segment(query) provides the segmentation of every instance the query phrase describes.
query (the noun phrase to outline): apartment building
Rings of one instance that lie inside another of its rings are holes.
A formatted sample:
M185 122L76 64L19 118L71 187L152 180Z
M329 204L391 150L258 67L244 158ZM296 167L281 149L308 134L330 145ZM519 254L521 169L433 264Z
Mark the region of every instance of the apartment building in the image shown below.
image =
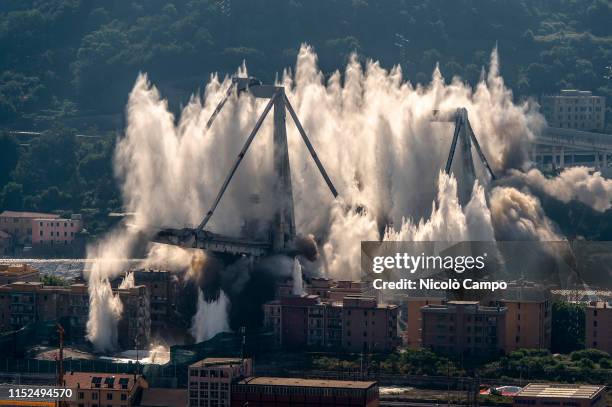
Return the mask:
M232 401L231 387L233 382L253 374L252 363L252 359L230 358L206 358L195 363L189 366L189 381L188 385L189 407L213 407L230 406Z
M20 281L27 282L33 282L40 281L40 274L38 270L29 265L25 264L0 264L0 286Z
M422 307L429 305L440 305L446 302L446 296L445 292L427 291L416 291L409 296L403 296L398 299L400 310L400 323L403 327L402 336L404 343L408 348L417 349L422 347Z
M13 239L12 235L2 230L0 230L0 256L3 255L8 255L12 252L13 248Z
M33 230L33 219L58 219L59 215L55 214L34 212L12 211L3 211L0 215L0 229L13 237L15 243L21 245L28 245L32 244Z
M517 394L513 398L513 407L533 406L534 407L549 407L553 406L568 407L602 407L606 406L605 396L606 390L606 386L569 384L549 384L541 383L533 384L531 383L526 386Z
M171 326L175 314L176 304L179 288L178 281L172 273L168 271L153 269L138 269L132 271L135 285L139 285L146 286L149 294L151 332L156 335L163 335ZM119 287L124 277L118 277L110 283L115 288Z
M342 348L349 351L355 352L368 351L366 352L390 351L399 345L401 341L398 335L397 325L398 309L397 305L378 304L374 297L346 296L342 303Z
M400 343L397 331L398 306L379 303L373 297L345 296L341 302L328 301L323 300L317 295L307 295L300 296L287 296L264 305L264 325L275 334L276 345L288 349L321 348L341 349L352 352L371 351L390 351Z
M543 96L541 100L542 110L548 123L552 127L566 128L584 131L603 131L605 128L605 97L601 96L594 96L591 91L569 90L562 90L559 95Z
M89 296L87 286L83 284L74 284L67 286L46 286L39 282L17 282L6 285L0 286L0 329L18 329L28 324L41 321L52 321L59 320L69 328L71 333L78 335L84 334L89 312ZM138 286L128 289L113 290L123 303L124 309L122 318L119 322L119 342L122 347L129 348L134 346L137 338L141 344L148 343L150 331L148 293L145 286Z
M588 348L595 348L606 352L612 354L612 302L596 301L598 302L590 302L585 309L585 346Z
M32 226L31 241L32 245L64 245L71 244L74 240L76 236L82 229L82 224L81 215L75 214L69 219L56 218L50 219L42 217L32 219Z
M129 407L138 405L143 389L148 388L148 383L141 375L127 374L115 374L91 372L72 372L64 374L65 387L72 389L76 394L75 399L66 403L71 407Z
M507 309L505 320L505 349L506 353L522 348L531 349L550 349L551 341L551 302L550 293L546 290L533 284L518 284L509 287L501 292L502 296L499 303Z
M292 378L268 377L247 377L232 385L231 407L280 407L303 406L348 406L377 407L379 403L379 391L377 382L369 381L350 381Z
M148 345L151 332L150 301L150 297L147 287L143 285L139 285L131 288L114 290L115 295L119 297L123 305L123 313L118 325L118 341L120 346L125 349L138 348Z
M495 307L482 306L476 301L450 301L442 305L429 304L421 308L422 316L422 346L441 353L452 354L479 355L496 355L503 352L505 339L505 320L507 309L501 306Z
M73 242L76 236L83 228L81 215L77 214L72 215L70 219L62 219L59 215L50 213L6 211L5 211L0 214L0 230L5 232L12 236L13 242L16 244L25 246L56 245L67 245Z

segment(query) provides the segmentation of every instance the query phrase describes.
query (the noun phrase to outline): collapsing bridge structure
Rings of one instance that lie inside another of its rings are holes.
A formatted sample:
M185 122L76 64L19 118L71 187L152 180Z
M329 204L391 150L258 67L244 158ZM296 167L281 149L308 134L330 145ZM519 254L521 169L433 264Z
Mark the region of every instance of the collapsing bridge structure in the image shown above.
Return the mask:
M217 253L258 257L273 254L285 254L293 256L299 253L296 237L294 206L286 128L286 111L290 115L317 167L332 194L335 199L338 193L320 160L282 86L265 85L255 78L233 78L232 84L213 112L206 125L206 129L210 128L225 104L234 91L238 93L248 92L257 98L267 99L268 102L251 131L224 181L209 210L199 225L194 228L166 228L159 230L151 241L158 243L175 245L187 248L195 248ZM274 195L276 206L267 239L229 236L205 230L240 164L270 111L273 110L273 167L276 178L274 188ZM454 122L455 126L449 154L445 168L446 174L450 173L457 145L459 143L462 157L461 164L464 188L459 192L461 203L467 202L476 178L471 150L473 144L480 159L490 175L492 180L496 178L469 123L467 109L458 107L454 112L443 114L436 110L433 112L432 121L439 122Z
M200 224L194 228L166 228L157 232L152 241L159 243L175 245L187 248L197 248L209 251L234 255L247 255L256 257L273 254L283 253L291 255L297 253L294 208L286 127L286 112L288 111L316 165L335 199L338 195L337 191L327 173L286 95L284 86L264 85L255 78L233 78L232 84L221 101L216 107L206 125L206 129L211 127L215 119L233 92L248 92L257 98L268 99L268 102L249 135L230 170L209 210ZM255 240L251 238L228 236L205 230L233 177L270 110L273 110L273 166L276 177L274 188L274 196L277 203L267 240Z
M466 108L458 108L453 113L442 113L438 110L433 111L432 122L454 122L454 131L450 149L445 168L445 173L450 174L458 142L460 144L461 162L460 161L463 188L458 191L460 203L464 204L469 201L476 176L474 166L472 155L472 145L490 177L494 182L497 178L483 152L469 121L468 113Z

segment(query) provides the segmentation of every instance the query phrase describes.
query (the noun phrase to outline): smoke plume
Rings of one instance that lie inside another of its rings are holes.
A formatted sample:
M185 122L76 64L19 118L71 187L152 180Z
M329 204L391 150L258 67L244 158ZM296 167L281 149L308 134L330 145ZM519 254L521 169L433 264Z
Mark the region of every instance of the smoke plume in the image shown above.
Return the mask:
M463 179L456 167L450 175L441 172L447 157L453 132L452 123L432 122L432 111L453 111L461 107L467 109L470 123L495 173L525 178L525 183L543 189L563 200L579 199L601 210L609 209L610 183L580 170L563 173L559 179L543 180L536 172L520 173L529 167L528 152L545 122L534 103L515 103L500 74L497 50L492 51L488 72L474 88L457 78L447 81L436 66L430 84L414 84L405 80L399 66L388 70L371 59L362 65L354 55L343 72L336 71L326 80L318 67L314 49L304 44L298 54L294 74L286 71L279 80L320 158L341 196L334 200L289 118L287 126L297 229L310 242L318 242L322 250L314 265L326 276L338 278L359 278L360 241L365 240L463 240L522 239L551 240L562 239L534 196L513 186L489 186L482 164L474 160L479 182L466 187L472 196L463 208L457 196ZM118 142L114 162L126 210L134 213L133 228L148 237L159 227L181 227L197 225L211 205L227 173L267 101L246 93L232 95L210 129L205 128L210 116L230 85L230 79L211 75L203 95L194 95L176 118L156 88L141 73L136 80L127 104L127 132ZM276 207L272 158L272 119L266 119L206 229L236 237L249 225L263 235ZM117 305L107 280L121 270L94 265L89 281L92 305L87 336L98 349L114 346ZM214 258L182 249L154 247L149 253L148 264L191 269L197 275L215 279ZM199 341L226 327L228 300L223 291L213 303L199 290L198 309L192 333ZM90 255L99 258L127 257L135 238L127 231L119 231ZM229 272L242 287L249 278L249 267L236 266ZM309 242L306 256L315 261L317 250ZM246 68L242 66L237 75L247 76Z
M223 291L221 291L217 300L211 301L205 301L204 294L200 289L198 297L198 305L196 314L193 318L193 322L190 331L197 343L210 339L219 333L229 331L228 314L228 306L229 302L227 297Z
M531 189L545 194L565 203L572 201L579 201L597 211L604 212L612 207L612 180L603 178L600 172L590 173L589 169L585 167L575 167L565 169L557 176L549 178L545 177L538 169L532 169L525 173L515 170L511 172L511 177L507 182L510 184L517 181L521 181Z

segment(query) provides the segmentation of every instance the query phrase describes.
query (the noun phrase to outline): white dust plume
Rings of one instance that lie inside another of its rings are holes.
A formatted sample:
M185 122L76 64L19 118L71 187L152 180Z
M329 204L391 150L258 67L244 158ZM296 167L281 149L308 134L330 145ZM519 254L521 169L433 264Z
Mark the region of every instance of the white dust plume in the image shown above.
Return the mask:
M565 203L572 201L578 201L600 212L604 212L612 207L612 179L603 178L600 172L595 172L591 173L589 168L585 167L573 167L565 169L557 176L547 178L538 169L532 169L525 173L515 170L511 172L512 176L522 181L529 187L540 191Z
M192 325L190 329L191 334L197 343L208 340L219 333L230 331L228 320L228 311L229 301L222 289L217 299L213 301L206 301L202 290L199 290L197 311L193 318Z
M294 71L285 71L278 85L284 85L287 96L341 197L334 201L288 114L287 128L297 229L303 235L312 234L322 248L318 265L330 278L359 278L360 240L400 239L481 239L521 237L540 239L559 238L534 197L511 187L491 190L481 163L474 160L479 183L472 188L472 198L463 209L455 196L463 177L454 167L452 177L439 173L447 158L453 132L452 123L432 122L432 112L466 108L473 129L494 171L502 177L512 169L528 169L528 152L545 121L531 102L515 103L500 74L497 50L493 50L488 72L474 88L457 78L447 81L436 66L429 84L413 84L405 79L399 66L388 70L373 60L362 64L355 55L342 72L334 72L327 80L318 66L315 51L305 44L299 51ZM119 139L114 160L126 212L134 213L133 229L146 238L158 227L181 227L197 225L208 211L227 174L267 101L245 93L232 95L210 129L205 125L232 80L211 76L202 95L194 95L176 118L161 95L143 73L137 79L128 100L126 134ZM238 237L244 229L252 230L264 237L278 201L273 192L275 180L272 162L272 118L270 113L243 160L206 229ZM184 265L194 260L189 251L157 248L150 252L151 263ZM91 312L88 326L101 326L87 335L97 348L115 343L112 338L103 338L115 318L94 319L102 310ZM95 255L104 258L128 253L134 237L121 228L118 248L109 237ZM97 288L122 271L94 266L97 270L90 278L90 292L99 296ZM112 316L113 293L106 295L96 303ZM237 75L248 76L244 66ZM597 199L599 208L607 206Z
M292 272L292 280L293 284L292 289L292 295L303 295L305 291L304 290L302 270L299 260L295 257Z

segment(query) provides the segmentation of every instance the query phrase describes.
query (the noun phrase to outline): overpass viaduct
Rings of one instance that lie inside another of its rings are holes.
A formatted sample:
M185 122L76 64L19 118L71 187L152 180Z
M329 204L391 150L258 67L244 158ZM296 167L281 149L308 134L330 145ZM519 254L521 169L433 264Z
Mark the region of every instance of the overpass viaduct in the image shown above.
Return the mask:
M595 133L563 128L548 127L537 137L532 158L539 166L549 166L561 168L578 165L583 165L603 170L607 170L612 164L612 134Z

